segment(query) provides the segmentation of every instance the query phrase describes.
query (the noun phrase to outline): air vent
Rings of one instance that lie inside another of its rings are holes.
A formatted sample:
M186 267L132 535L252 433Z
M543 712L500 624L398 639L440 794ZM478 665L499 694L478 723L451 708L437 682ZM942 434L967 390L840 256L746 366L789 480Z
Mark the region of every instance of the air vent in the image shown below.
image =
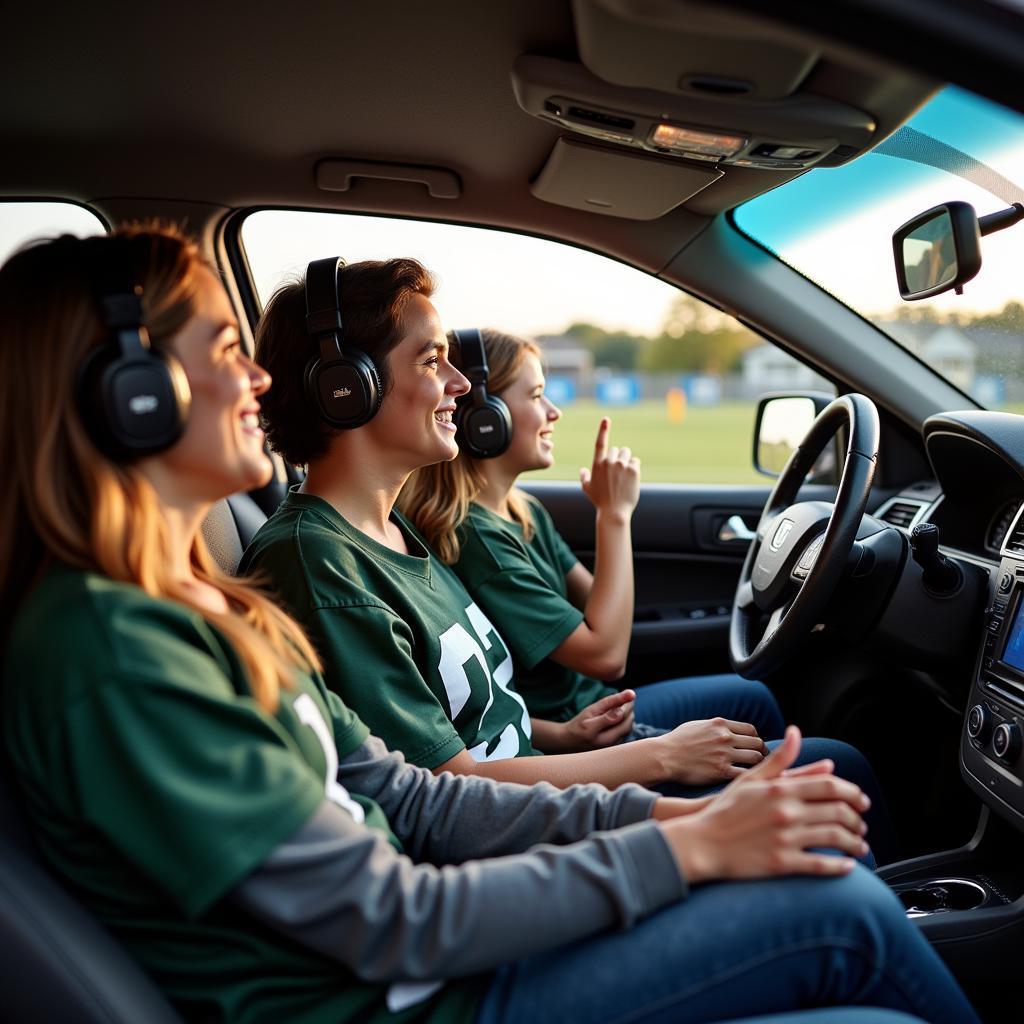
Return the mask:
M1015 558L1024 558L1024 518L1019 510L1004 542L1001 553ZM1024 511L1023 505L1021 511Z
M635 120L619 115L597 110L589 109L578 106L570 106L566 118L571 121L593 125L600 128L609 129L630 133L635 126Z
M875 517L891 525L908 530L922 518L924 510L928 507L928 503L916 501L911 499L895 498L885 503L879 510L874 513Z

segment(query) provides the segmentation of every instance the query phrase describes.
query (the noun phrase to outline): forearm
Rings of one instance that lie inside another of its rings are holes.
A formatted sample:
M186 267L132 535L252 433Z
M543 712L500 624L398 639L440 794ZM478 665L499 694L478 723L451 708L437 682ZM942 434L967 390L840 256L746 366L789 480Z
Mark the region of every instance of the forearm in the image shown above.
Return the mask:
M545 719L531 718L532 738L533 746L547 755L571 753L578 749L574 744L566 728L565 723L549 721Z
M697 798L663 797L658 799L652 808L651 818L660 821L664 821L679 817L684 817L695 813L707 807L714 798L715 794Z
M384 812L392 828L413 858L439 864L519 852L539 843L569 844L594 832L613 829L647 819L654 813L657 795L636 786L624 786L612 792L595 785L577 787L567 792L548 786L502 785L473 775L444 772L439 775L407 764L399 753L389 753L379 739L372 737L340 762L337 779L349 790L373 798Z
M459 977L565 945L607 927L626 926L685 895L686 886L659 825L644 823L565 847L542 847L525 854L441 869L414 863L394 850L380 833L355 824L342 810L326 802L296 836L281 846L230 894L233 901L255 917L303 945L345 965L368 982Z
M595 532L596 543L593 582L584 609L585 624L592 634L592 642L597 645L593 655L606 669L603 673L591 672L603 678L618 678L624 669L631 637L634 602L633 563L630 518L598 510L596 515Z
M596 750L574 753L525 757L478 763L466 767L473 774L496 780L529 784L547 782L561 788L580 783L598 783L612 790L629 782L649 786L670 780L671 772L666 766L661 739L652 738Z

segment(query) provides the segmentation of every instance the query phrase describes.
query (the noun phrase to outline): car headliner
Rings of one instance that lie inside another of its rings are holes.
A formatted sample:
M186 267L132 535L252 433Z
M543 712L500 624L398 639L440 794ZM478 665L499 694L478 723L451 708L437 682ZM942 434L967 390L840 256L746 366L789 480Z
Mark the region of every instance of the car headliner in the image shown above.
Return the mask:
M509 70L520 53L579 61L576 23L585 7L642 8L628 0L446 0L425 5L383 0L371 4L305 3L289 8L259 0L242 5L180 3L173 6L104 3L101 17L88 4L24 5L8 22L0 63L0 85L7 100L0 113L5 155L0 167L0 193L65 196L92 204L112 217L158 208L161 200L213 204L229 208L274 204L397 213L507 226L556 236L608 252L648 270L659 271L717 214L791 177L793 173L732 168L720 180L656 221L625 220L540 201L529 190L562 130L526 114L514 99ZM778 29L740 13L724 26L738 44L774 33L812 58L814 68L800 88L870 111L878 126L873 142L891 131L929 94L932 84L789 29ZM361 178L344 194L319 190L313 172L318 160L330 157L415 164L449 169L462 181L458 199L430 198L422 185ZM706 7L666 2L697 24L716 15ZM747 104L756 121L758 103Z

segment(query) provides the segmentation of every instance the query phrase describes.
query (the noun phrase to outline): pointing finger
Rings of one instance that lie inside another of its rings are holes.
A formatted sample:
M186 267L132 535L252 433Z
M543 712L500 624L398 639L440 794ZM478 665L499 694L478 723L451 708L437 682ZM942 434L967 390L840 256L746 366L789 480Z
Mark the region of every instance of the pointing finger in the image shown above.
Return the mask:
M602 459L606 456L607 452L610 421L609 417L602 417L598 429L595 445L595 461Z

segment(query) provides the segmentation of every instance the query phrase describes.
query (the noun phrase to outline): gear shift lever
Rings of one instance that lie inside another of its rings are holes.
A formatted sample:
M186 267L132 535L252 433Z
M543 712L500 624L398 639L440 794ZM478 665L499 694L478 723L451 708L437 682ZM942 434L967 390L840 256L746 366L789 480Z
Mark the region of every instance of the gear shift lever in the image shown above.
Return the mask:
M946 597L951 595L959 589L963 579L961 569L952 561L939 552L939 528L932 523L920 523L912 530L910 538L913 559L922 569L922 581L925 588L935 596Z

